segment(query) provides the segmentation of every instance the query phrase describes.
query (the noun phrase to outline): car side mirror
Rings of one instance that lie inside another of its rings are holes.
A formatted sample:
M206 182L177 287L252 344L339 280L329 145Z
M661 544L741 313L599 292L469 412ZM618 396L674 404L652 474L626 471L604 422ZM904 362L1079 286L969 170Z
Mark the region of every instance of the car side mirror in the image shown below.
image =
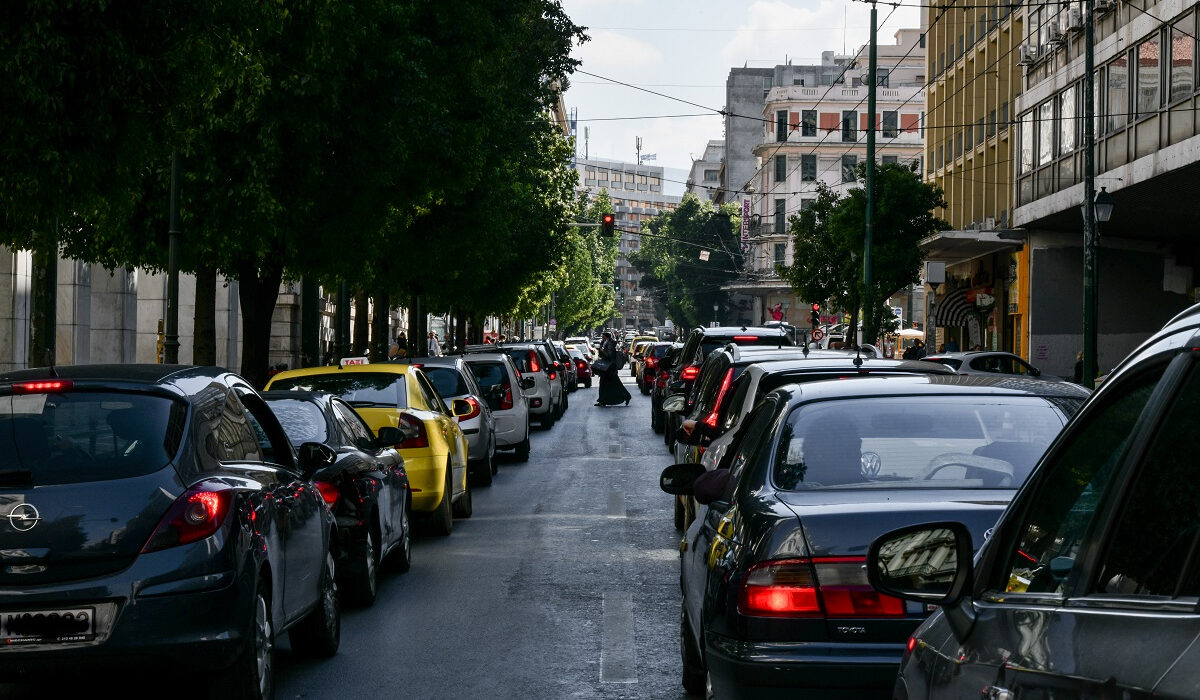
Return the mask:
M973 551L970 532L962 522L937 522L904 527L885 534L875 540L870 546L867 559L867 573L870 584L881 593L906 600L942 606L954 605L963 597L972 576L973 564Z
M1042 373L1039 369L1035 368L1031 368L1030 371L1031 376L1035 377L1039 377L1043 374Z
M670 413L677 413L683 411L686 407L686 397L681 394L675 394L664 399L662 403L662 411Z
M665 468L660 475L660 487L664 492L674 495L693 495L693 484L700 475L704 474L706 470L702 464L674 464Z
M316 442L306 442L299 446L298 455L299 467L306 478L309 478L319 470L334 463L337 458L337 454L330 446Z
M519 381L519 385L522 390L527 390L532 389L535 385L535 380L531 377L522 377Z
M676 429L674 436L675 441L681 444L692 446L702 444L705 436L698 421L694 426L690 432L682 425ZM692 421L685 421L686 424Z
M378 436L376 442L379 447L391 447L403 442L406 438L404 431L400 428L389 426L383 426L378 431Z
M458 417L465 416L473 412L474 408L471 403L463 399L456 399L452 401L451 410L453 416Z

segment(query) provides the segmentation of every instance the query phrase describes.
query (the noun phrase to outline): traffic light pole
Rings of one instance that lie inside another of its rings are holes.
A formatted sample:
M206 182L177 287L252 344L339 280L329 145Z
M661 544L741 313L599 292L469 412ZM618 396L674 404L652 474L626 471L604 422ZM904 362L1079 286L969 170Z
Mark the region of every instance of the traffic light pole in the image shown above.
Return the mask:
M1085 387L1093 388L1098 371L1097 353L1098 291L1098 237L1095 204L1095 175L1094 152L1095 148L1094 59L1094 28L1092 0L1084 0L1084 42L1085 64L1082 88L1084 95L1084 193L1084 199L1082 207L1084 228L1083 285L1083 357L1081 382Z
M874 319L873 278L872 252L874 231L875 147L877 72L877 13L876 4L872 2L870 16L867 115L866 177L865 234L863 265L864 292L863 297L864 333L865 339L858 339L859 344L866 342L874 343L876 331Z

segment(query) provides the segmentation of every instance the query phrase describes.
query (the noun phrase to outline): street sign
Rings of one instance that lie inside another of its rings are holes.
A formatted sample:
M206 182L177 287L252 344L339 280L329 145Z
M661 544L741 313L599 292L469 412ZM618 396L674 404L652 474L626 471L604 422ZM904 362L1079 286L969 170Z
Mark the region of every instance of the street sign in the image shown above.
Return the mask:
M824 333L819 329L816 329L811 332L811 340L814 342L818 342L824 337Z
M750 197L743 197L742 202L741 225L741 248L743 253L747 253L749 246L749 234L751 211L751 201Z
M369 363L368 357L347 357L340 360L340 366L365 365Z
M699 260L704 261L709 261L710 257L710 251L706 250L701 250L699 254Z

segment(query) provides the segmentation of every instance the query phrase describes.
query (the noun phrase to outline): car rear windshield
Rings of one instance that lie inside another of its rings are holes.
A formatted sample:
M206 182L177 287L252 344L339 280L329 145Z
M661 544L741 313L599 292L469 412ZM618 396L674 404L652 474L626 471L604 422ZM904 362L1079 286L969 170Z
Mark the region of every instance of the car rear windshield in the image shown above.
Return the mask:
M165 397L136 393L85 391L67 391L62 393L41 393L0 396L0 483L7 485L50 485L127 478L151 473L167 465L175 456L181 443L188 408L185 402Z
M665 356L672 347L670 344L661 344L653 347L650 353L648 354L656 358L661 358Z
M931 357L925 357L925 360L939 363L957 370L962 364L962 359Z
M1046 399L1030 396L923 396L919 397L866 397L861 399L828 401L803 405L792 411L781 431L773 471L775 484L784 489L900 487L925 488L1019 488L1067 419Z
M706 357L714 350L725 346L731 343L740 347L751 346L794 346L791 338L785 335L748 333L744 335L720 337L705 337L701 342L701 357Z
M462 376L456 369L449 367L427 366L423 367L426 375L440 396L444 398L463 396L471 393L471 390Z
M332 373L276 379L270 385L270 390L324 391L338 396L354 407L370 407L407 408L405 384L403 375L393 373L343 372L336 373Z
M307 442L325 443L327 435L327 427L325 418L320 408L312 402L298 399L268 399L270 407L282 426L290 442L297 446Z

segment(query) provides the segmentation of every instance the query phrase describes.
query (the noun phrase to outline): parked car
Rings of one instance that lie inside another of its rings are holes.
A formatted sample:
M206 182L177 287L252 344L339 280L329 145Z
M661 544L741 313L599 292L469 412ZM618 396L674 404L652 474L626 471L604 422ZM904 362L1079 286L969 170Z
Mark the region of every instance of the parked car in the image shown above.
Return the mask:
M450 535L454 518L469 518L473 509L467 462L468 455L467 440L455 418L472 412L470 404L462 399L445 403L420 368L406 363L388 362L334 367L315 367L281 372L270 379L266 388L272 390L323 391L341 397L377 432L384 427L400 428L413 434L397 445L411 485L413 512L422 516L431 531L439 535Z
M576 369L576 379L577 383L583 383L586 388L590 388L593 382L592 377L593 374L590 361L586 354L576 346L567 346L567 350L572 359Z
M568 346L574 345L580 350L590 363L594 361L598 353L597 352L598 343L593 343L592 339L582 336L573 336L565 339L564 343Z
M550 429L561 414L559 408L565 394L557 373L553 368L552 361L543 344L539 343L513 343L501 345L471 345L466 348L467 355L482 353L504 352L508 354L522 377L532 378L535 384L524 392L531 416L538 421L541 428Z
M535 381L532 377L522 377L508 353L471 353L463 357L479 385L495 420L496 448L502 450L513 450L519 461L527 461L530 453L530 412L528 401L524 399L523 390L534 387Z
M651 391L651 429L656 433L665 433L666 415L662 408L662 403L667 395L667 387L670 371L676 362L684 344L673 341L663 357L659 360Z
M189 672L190 683L208 685L215 696L269 698L273 687L274 649L281 632L288 631L294 651L317 656L333 656L340 643L340 608L335 566L337 526L311 476L337 458L328 446L310 442L294 450L274 414L248 382L219 368L152 364L68 366L0 373L0 517L5 524L0 551L0 681L68 674L75 678L112 678L117 669L169 668Z
M298 449L305 443L319 443L330 447L336 454L335 461L318 469L313 475L314 484L334 515L337 526L336 567L340 588L346 601L363 606L374 604L378 588L378 573L382 563L400 573L411 568L411 542L409 484L402 457L393 446L407 438L399 428L382 427L378 439L362 418L341 399L323 392L270 391L261 394L280 422L292 445Z
M439 395L447 405L455 399L465 400L471 407L471 411L456 418L463 433L467 440L468 450L469 474L475 484L489 486L498 470L496 458L496 421L482 390L476 382L474 375L462 355L423 358L417 366L421 368Z
M1060 381L1060 377L1050 376L1043 376L1041 371L1015 354L999 351L969 351L961 352L928 354L922 360L936 362L953 368L958 374L980 374L993 375L998 374L1041 378L1051 381Z
M657 374L660 362L674 344L670 342L658 342L649 344L640 360L637 381L639 388L643 395L650 395L654 381Z
M952 513L887 533L874 541L867 559L872 585L913 605L939 607L909 639L894 686L894 698L976 697L995 698L1195 698L1200 684L1195 638L1200 635L1197 515L1200 490L1195 474L1200 398L1200 306L1192 306L1137 348L1110 376L1064 430L990 534L982 538Z
M718 698L846 697L882 693L891 687L909 636L927 614L926 609L875 593L867 582L865 550L878 534L904 525L950 519L962 521L980 542L1032 466L1004 456L1028 454L1026 442L1046 448L1088 393L1076 384L950 375L914 375L791 384L768 393L744 421L720 469L710 472L697 463L668 466L661 476L662 489L674 495L695 495L703 506L681 546L683 684L689 692L702 693L709 684Z
M642 364L642 360L646 350L651 344L658 340L640 340L633 343L630 350L628 363L631 376L636 378L640 376L640 372Z
M556 353L556 358L560 364L560 370L565 388L570 393L575 392L578 388L578 376L575 363L568 352L564 343L560 341L552 341L551 345L554 349Z

